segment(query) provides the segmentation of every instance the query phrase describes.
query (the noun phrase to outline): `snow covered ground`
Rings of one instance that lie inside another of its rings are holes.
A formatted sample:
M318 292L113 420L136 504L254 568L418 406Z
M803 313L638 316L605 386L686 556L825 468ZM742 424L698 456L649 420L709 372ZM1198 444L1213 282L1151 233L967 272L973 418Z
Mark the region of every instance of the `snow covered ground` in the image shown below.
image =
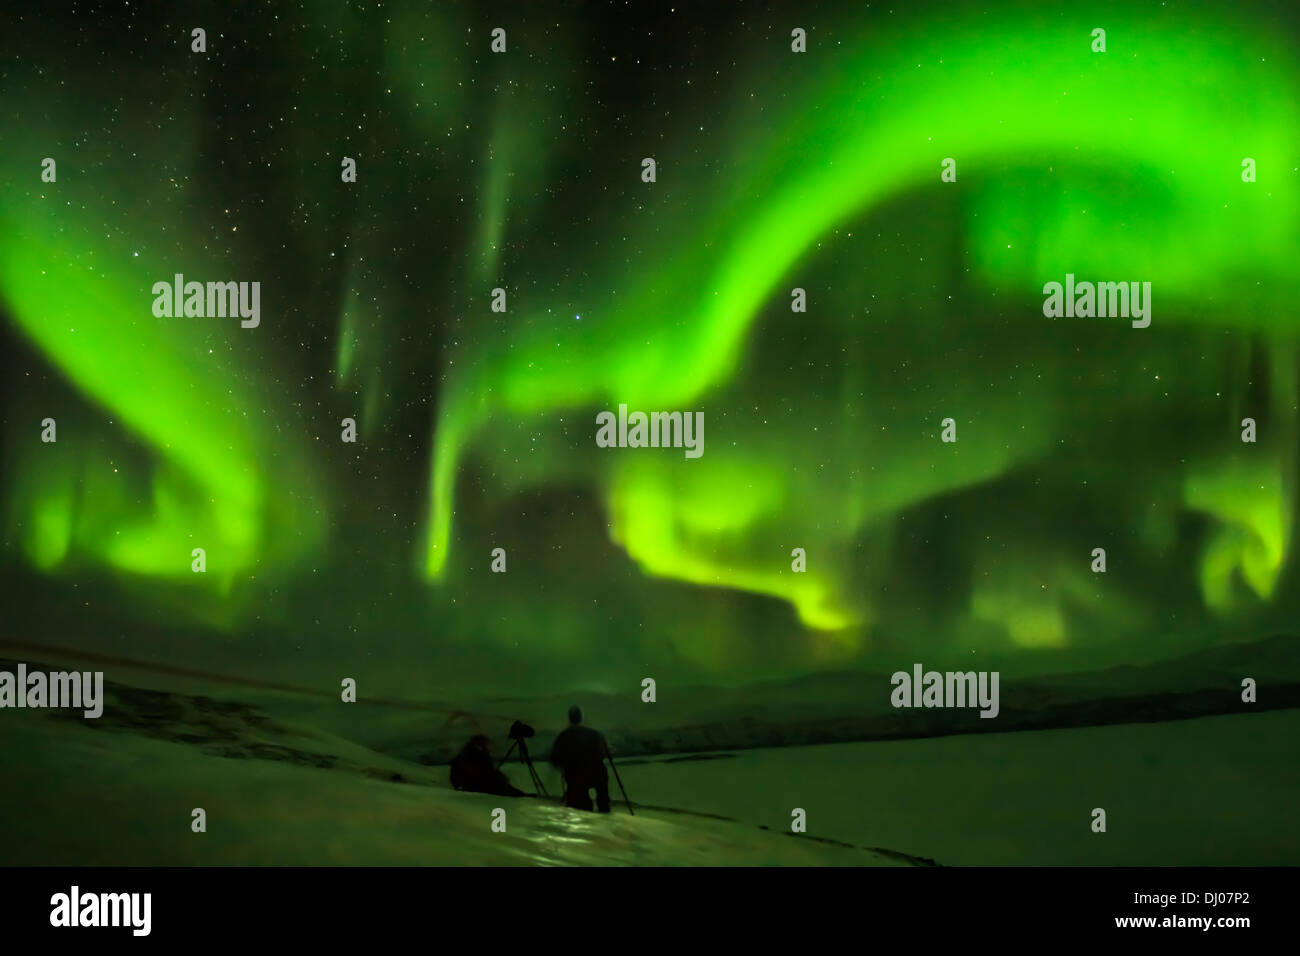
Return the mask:
M131 728L89 729L83 721L32 711L8 711L0 751L5 777L0 796L0 863L34 864L487 865L547 864L760 865L903 865L910 861L876 848L950 864L1296 864L1300 855L1294 796L1300 789L1300 709L1259 714L1092 728L749 750L726 756L639 758L619 765L634 802L666 808L605 816L579 813L540 801L457 793L446 786L446 770L391 757L339 737L221 715L196 733L191 717L166 739ZM808 835L789 835L791 810L807 810ZM1094 835L1089 826L1094 806L1107 809L1108 831ZM207 833L191 833L191 809L207 813ZM493 834L490 813L504 807L508 830ZM516 785L528 786L522 765L506 765Z
M775 827L788 827L792 807L806 809L809 834L931 858L943 865L1294 865L1300 863L1300 823L1295 796L1300 792L1300 709L1248 715L1088 728L740 751L732 758L667 763L661 760L619 767L633 799L731 815ZM1106 809L1107 833L1091 832L1091 810Z
M536 800L515 800L456 792L447 787L445 769L399 764L373 754L364 755L367 769L399 772L408 782L400 783L337 767L329 769L275 759L239 759L209 755L192 745L113 731L95 731L37 711L8 712L0 752L5 778L0 797L0 864L179 865L901 865L891 857L763 831L743 823L653 811L605 816L579 812ZM337 740L327 742L341 759L360 760L356 747ZM191 832L191 811L198 806L207 812L207 832ZM491 832L492 810L506 809L506 833ZM512 775L521 783L527 777L516 768Z

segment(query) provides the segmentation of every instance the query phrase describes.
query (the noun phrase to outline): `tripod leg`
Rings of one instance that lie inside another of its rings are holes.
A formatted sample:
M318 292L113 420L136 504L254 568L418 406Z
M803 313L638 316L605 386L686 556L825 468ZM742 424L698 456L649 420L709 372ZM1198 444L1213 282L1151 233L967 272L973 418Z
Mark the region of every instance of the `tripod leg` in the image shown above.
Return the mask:
M521 759L527 766L532 780L536 789L541 796L549 799L549 796L543 783L532 762L525 743L521 739L519 740Z
M609 760L610 766L613 771L620 790L623 794L628 811L630 815L634 815L627 793L623 785L612 756L606 746L605 751L605 757Z
M498 764L497 769L500 769L508 759L510 755L513 751L518 741L515 741L511 746Z

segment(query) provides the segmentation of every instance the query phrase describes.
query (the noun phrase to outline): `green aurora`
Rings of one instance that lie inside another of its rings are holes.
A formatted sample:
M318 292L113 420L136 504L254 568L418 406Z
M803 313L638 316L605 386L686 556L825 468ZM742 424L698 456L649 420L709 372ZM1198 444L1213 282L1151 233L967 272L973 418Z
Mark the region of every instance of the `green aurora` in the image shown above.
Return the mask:
M791 55L785 20L678 41L663 61L726 65L610 76L618 59L590 47L581 18L507 17L509 53L487 55L489 24L464 6L432 13L410 4L375 25L352 14L269 34L249 56L284 62L265 90L240 88L219 55L195 67L177 23L136 44L171 81L149 83L149 101L121 100L140 78L10 76L0 158L0 311L25 344L6 393L3 518L12 580L96 578L153 621L237 636L272 627L286 632L404 630L413 644L473 645L562 661L602 657L569 673L593 680L671 650L684 674L716 676L852 665L901 646L1016 655L1177 632L1176 643L1255 635L1296 609L1286 585L1296 517L1300 67L1259 6L1194 13L1123 8L909 8L897 15L845 16L852 4L807 15L809 54ZM263 327L244 331L231 319L154 319L149 288L174 275L263 281ZM596 449L595 413L618 407L704 410L705 456ZM1065 275L1153 283L1153 323L1043 317L1041 288ZM305 64L345 26L338 70L315 77ZM10 31L54 62L59 45L28 26ZM297 109L300 75L338 110ZM449 58L426 55L434 34L469 38ZM499 545L511 555L508 575L492 576L486 556ZM358 419L359 446L338 443L342 416ZM337 181L341 156L358 157L357 185ZM58 419L58 444L38 442L44 416ZM206 548L209 574L190 573L191 547ZM1108 575L1088 570L1093 547L1108 549ZM39 182L42 157L58 158L58 182ZM1258 420L1259 443L1240 442L1241 418ZM808 313L790 312L791 288L807 289ZM958 443L938 441L944 417L957 420ZM493 287L507 289L508 312L489 311ZM639 181L645 156L657 159L658 182ZM1090 51L1094 26L1106 27L1108 52ZM957 183L939 181L944 158L956 158ZM1242 158L1255 159L1259 181L1242 183ZM808 552L807 573L791 572L794 547ZM247 119L236 108L242 94L260 98ZM436 261L397 248L445 249Z

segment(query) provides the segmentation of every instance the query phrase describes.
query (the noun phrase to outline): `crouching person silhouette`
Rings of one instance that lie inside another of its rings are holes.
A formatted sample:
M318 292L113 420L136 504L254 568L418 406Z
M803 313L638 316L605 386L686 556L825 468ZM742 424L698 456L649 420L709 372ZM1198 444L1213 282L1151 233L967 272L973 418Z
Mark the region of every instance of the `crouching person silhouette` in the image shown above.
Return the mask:
M569 710L569 726L556 737L550 756L550 763L560 769L564 779L564 802L567 807L589 811L593 809L590 791L594 789L596 793L596 809L602 813L610 813L610 800L608 786L608 774L603 761L607 751L604 736L597 731L582 724L583 716L580 706L574 705Z
M528 796L511 784L505 774L494 766L489 748L489 738L483 734L474 735L450 764L450 782L455 789L509 796Z

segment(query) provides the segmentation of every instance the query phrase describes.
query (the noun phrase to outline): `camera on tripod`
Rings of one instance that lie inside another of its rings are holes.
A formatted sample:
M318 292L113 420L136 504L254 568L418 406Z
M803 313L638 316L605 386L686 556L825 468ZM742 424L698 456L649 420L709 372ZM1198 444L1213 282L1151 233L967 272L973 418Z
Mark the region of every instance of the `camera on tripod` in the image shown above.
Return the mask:
M527 766L532 782L538 794L545 797L549 796L541 779L534 767L525 740L536 735L533 727L516 719L509 729L508 736L513 742L498 765L498 769L507 761L517 745L519 749L521 761Z
M498 765L498 770L504 765L514 751L518 746L520 759L526 766L538 796L550 798L545 787L532 762L526 742L527 739L535 736L535 729L517 718L506 733L513 742ZM629 814L634 815L631 804L607 744L603 736L597 735L600 744L601 756L608 761L624 797ZM589 799L585 809L591 810Z

